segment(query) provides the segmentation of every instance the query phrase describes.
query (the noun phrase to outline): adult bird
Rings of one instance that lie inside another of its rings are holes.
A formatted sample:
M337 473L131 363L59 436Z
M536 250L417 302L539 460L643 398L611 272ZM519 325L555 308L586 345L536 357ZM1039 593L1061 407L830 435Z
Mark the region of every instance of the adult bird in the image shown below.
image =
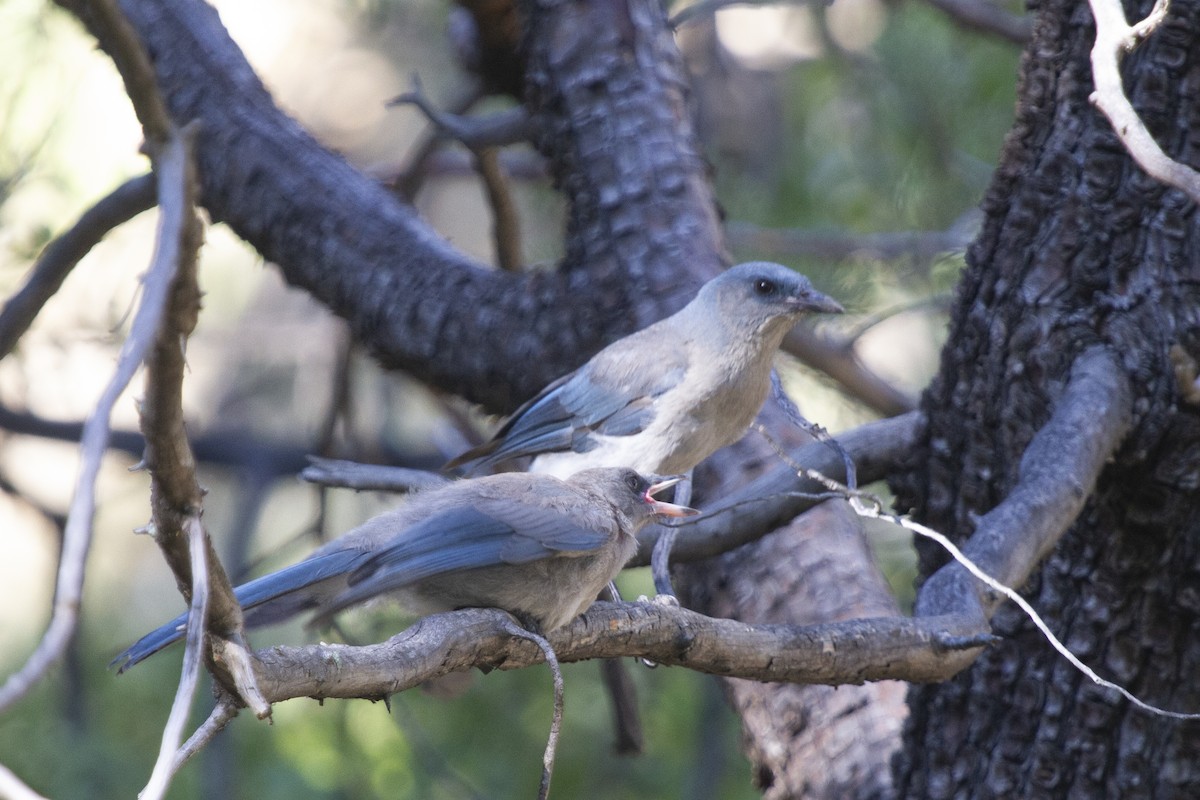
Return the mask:
M761 408L769 389L773 358L787 332L808 312L842 313L840 304L815 289L806 277L780 264L752 261L733 267L706 283L691 302L675 314L610 344L573 372L554 381L516 411L490 441L453 459L446 467L465 466L472 471L524 456L534 456L529 471L564 476L586 467L623 466L647 473L686 473L718 449L740 439ZM672 595L666 564L675 532L669 528L656 545L652 560L658 594Z
M636 551L636 533L655 516L683 516L699 513L692 509L654 499L654 494L677 483L678 477L651 480L626 467L586 469L564 481L549 475L511 473L455 482L417 494L399 508L376 517L315 551L308 559L243 585L234 590L250 628L279 622L307 611L317 611L317 623L348 607L383 595L397 600L415 613L426 614L466 607L496 607L509 612L534 632L546 633L581 615ZM186 616L180 616L143 637L115 659L122 672L184 636Z

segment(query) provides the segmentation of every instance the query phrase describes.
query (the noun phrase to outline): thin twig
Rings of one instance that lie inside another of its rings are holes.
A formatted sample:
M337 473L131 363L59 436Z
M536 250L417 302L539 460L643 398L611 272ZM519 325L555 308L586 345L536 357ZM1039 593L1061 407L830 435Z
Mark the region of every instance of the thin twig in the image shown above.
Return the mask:
M538 795L538 800L548 799L558 740L561 732L564 700L564 685L560 666L554 650L545 638L522 627L505 615L502 624L506 632L515 637L534 642L542 652L553 676L554 694L554 704L552 722L543 758L543 766Z
M186 525L191 559L192 581L192 597L189 607L186 640L180 679L172 706L162 736L159 754L146 787L139 794L139 800L156 800L164 796L176 771L174 765L199 678L208 605L208 572L204 530L198 517L192 517Z
M772 370L770 376L772 396L790 422L837 453L842 460L845 470L845 484L852 488L858 488L856 468L853 460L843 446L822 426L810 421L802 415L799 409L786 393L777 370ZM757 430L770 441L774 442L763 427L756 426Z
M435 472L398 467L368 464L344 460L309 456L310 465L301 472L300 476L303 480L324 486L363 490L396 492L401 493L434 488L447 484L451 479Z
M1169 11L1169 0L1157 0L1149 15L1134 25L1129 25L1120 0L1088 0L1096 25L1096 38L1091 54L1094 89L1090 101L1106 115L1118 137L1137 164L1147 173L1161 182L1185 192L1194 202L1200 203L1200 172L1167 156L1142 122L1125 92L1119 69L1121 59L1161 24Z
M1051 630L1046 622L1017 591L995 579L964 554L956 545L940 532L916 522L907 516L883 511L883 502L873 495L849 488L837 482L809 471L809 477L821 479L832 490L843 492L855 512L862 517L886 521L930 539L945 549L956 562L993 590L1014 602L1042 633L1051 646L1078 670L1096 684L1116 691L1139 708L1155 715L1184 720L1200 720L1200 713L1189 713L1167 710L1143 701L1125 688L1101 677L1074 654Z
M175 754L171 767L171 775L175 774L185 765L188 760L202 749L233 719L237 716L239 709L238 702L227 693L222 693L220 698L210 715L206 720L184 743Z
M678 538L672 549L672 560L676 562L694 561L723 553L760 538L805 510L828 498L819 482L798 477L795 470L782 465L725 496L703 514L678 527ZM852 457L860 483L867 484L885 477L913 449L921 419L917 412L866 424L838 434L838 441ZM789 460L829 475L844 478L844 460L821 443L814 441L788 453ZM639 550L627 566L643 566L649 563L653 545L664 529L662 525L649 525L638 534Z
M832 341L801 324L786 335L782 345L782 350L796 357L806 364L824 373L838 383L845 393L863 403L883 416L894 416L914 410L918 406L915 398L893 386L862 363L854 352L852 343Z
M96 246L108 232L154 206L156 202L156 186L153 174L146 174L126 181L83 213L71 228L64 232L45 247L22 287L7 300L0 312L0 359L8 355L50 297L57 292L66 278L84 256Z
M11 770L0 764L0 797L4 800L48 800L36 792L17 777Z
M114 405L130 381L154 342L177 268L177 260L156 258L143 280L142 300L131 325L130 333L123 346L113 375L84 426L80 445L81 463L64 533L63 547L60 557L51 622L37 648L20 671L10 676L0 690L0 712L4 711L28 692L62 656L77 624L86 560L92 537L92 524L95 507L95 483L110 433L109 422ZM173 140L165 149L184 146Z

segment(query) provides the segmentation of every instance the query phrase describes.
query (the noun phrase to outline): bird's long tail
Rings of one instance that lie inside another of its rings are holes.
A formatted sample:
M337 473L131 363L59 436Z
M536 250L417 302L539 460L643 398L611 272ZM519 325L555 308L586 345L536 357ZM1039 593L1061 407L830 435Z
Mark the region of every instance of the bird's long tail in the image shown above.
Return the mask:
M338 550L314 557L244 584L235 590L235 594L244 611L246 627L260 627L284 621L303 612L319 607L323 601L345 587L347 576L369 555L359 550ZM188 617L184 614L148 633L116 657L109 666L118 665L118 674L183 638Z

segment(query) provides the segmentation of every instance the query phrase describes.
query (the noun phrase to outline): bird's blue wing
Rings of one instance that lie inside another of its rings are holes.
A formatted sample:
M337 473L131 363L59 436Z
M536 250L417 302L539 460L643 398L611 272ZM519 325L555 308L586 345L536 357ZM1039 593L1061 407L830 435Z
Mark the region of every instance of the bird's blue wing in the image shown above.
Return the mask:
M244 611L246 627L259 627L279 622L316 607L322 599L309 590L317 584L349 573L370 554L360 550L339 550L317 555L286 568L246 583L236 589L235 594ZM184 637L187 616L184 614L148 633L116 657L109 665L120 664L117 672L122 672L180 639Z
M448 467L475 462L477 467L490 466L513 458L563 451L586 452L594 445L589 436L594 433L610 436L626 436L640 433L653 421L655 400L682 380L687 364L680 353L658 355L648 364L633 364L618 351L604 351L582 368L554 382L516 411L489 442L451 461Z
M375 596L402 588L439 574L503 564L521 564L567 552L591 551L603 546L609 539L609 533L579 525L562 512L511 501L491 501L476 507L460 507L441 512L406 529L388 546L373 553L349 576L349 587L322 610L321 619Z

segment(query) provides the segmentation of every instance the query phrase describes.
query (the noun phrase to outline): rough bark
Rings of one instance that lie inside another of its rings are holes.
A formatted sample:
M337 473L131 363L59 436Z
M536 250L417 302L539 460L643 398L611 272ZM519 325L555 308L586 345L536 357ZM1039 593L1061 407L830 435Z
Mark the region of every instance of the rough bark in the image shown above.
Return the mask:
M1195 515L1200 419L1174 375L1194 377L1197 351L1197 223L1194 206L1179 192L1159 186L1134 166L1104 118L1089 105L1092 21L1086 5L1053 0L1040 7L1032 41L1022 64L1017 118L983 207L987 217L960 286L939 374L922 401L929 422L904 479L895 482L901 507L914 506L921 521L964 538L1013 486L1024 449L1047 417L1075 358L1092 345L1107 345L1120 355L1136 392L1134 429L1077 520L1037 576L1021 588L1067 645L1101 672L1153 703L1177 710L1200 710L1197 580L1200 532ZM1004 606L992 624L1007 641L984 654L972 669L942 685L913 688L903 750L896 763L897 791L904 797L1200 797L1200 727L1147 716L1085 680L1054 653L1014 607ZM1198 18L1200 3L1173 1L1168 22L1125 63L1126 88L1150 129L1169 154L1195 166L1200 142ZM943 559L922 547L922 574L929 574ZM1150 4L1127 8L1131 20L1145 16Z

